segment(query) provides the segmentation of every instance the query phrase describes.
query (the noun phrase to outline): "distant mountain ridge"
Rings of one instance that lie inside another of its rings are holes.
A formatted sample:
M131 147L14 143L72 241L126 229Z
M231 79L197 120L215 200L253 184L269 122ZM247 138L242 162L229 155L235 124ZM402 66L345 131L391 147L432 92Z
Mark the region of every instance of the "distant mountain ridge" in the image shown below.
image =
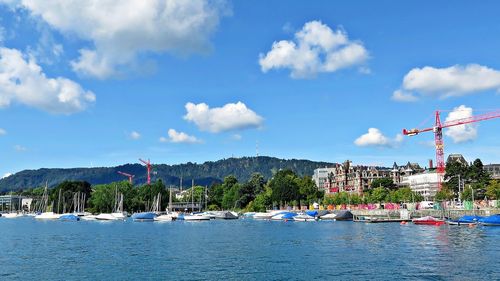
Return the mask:
M193 179L196 185L209 185L215 182L221 182L227 175L234 175L240 182L248 180L253 173L259 172L267 179L271 178L274 173L281 169L290 169L301 176L313 174L314 169L322 167L332 167L334 163L292 159L288 160L265 156L253 157L229 158L216 161L210 161L199 164L190 162L183 164L172 165L162 164L153 164L152 181L161 178L166 185L178 186L182 176L184 187L190 186ZM81 180L89 182L93 185L113 182L128 179L116 172L120 171L135 175L133 184L144 184L146 180L146 168L140 164L126 164L114 167L80 168L43 168L35 170L24 170L0 180L0 192L13 191L43 186L47 183L50 188L66 180Z

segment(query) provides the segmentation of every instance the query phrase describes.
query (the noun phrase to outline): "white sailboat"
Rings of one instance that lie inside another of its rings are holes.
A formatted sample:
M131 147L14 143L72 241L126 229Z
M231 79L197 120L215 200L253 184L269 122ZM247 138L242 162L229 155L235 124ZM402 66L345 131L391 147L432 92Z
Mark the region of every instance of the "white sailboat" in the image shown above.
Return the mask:
M170 210L166 212L168 213L158 213L158 214L154 219L154 221L163 222L172 221L176 219L177 218L177 214L172 213ZM157 199L156 207L158 211L159 211L161 204L161 193L159 193ZM170 187L169 206L169 210L172 204L171 202L172 198L172 194L171 189Z
M109 221L118 220L125 220L126 216L123 212L123 194L119 193L118 192L116 187L115 192L115 198L113 212L111 213L102 213L100 214L95 217L96 220L105 220Z
M193 211L192 213L188 215L184 215L184 220L187 221L205 221L210 220L210 216L207 215L202 213L194 213L194 180L192 180L191 196L192 198L192 207Z
M59 219L60 215L61 214L57 214L52 211L50 212L43 212L35 216L35 219L46 220L50 220ZM47 182L45 188L42 198L40 208L40 212L46 210L48 206L48 189Z
M16 218L23 217L24 215L21 210L21 198L19 198L19 209L17 210L13 210L12 207L12 199L11 197L10 208L10 212L8 213L3 214L2 217L7 218ZM12 197L12 192L11 195Z

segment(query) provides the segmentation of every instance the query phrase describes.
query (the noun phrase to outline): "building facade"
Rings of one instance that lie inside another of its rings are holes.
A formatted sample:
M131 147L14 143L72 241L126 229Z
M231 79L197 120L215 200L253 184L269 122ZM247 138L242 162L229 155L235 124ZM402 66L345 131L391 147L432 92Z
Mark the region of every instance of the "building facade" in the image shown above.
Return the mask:
M492 179L500 179L500 164L489 164L483 166L483 170L487 171L490 175Z
M431 170L427 170L421 173L410 175L406 178L407 183L411 190L423 196L425 200L433 200L435 196L438 191L438 187L439 177L441 177L441 181L443 181L442 175L438 174L435 169Z
M15 211L20 210L22 205L22 201L24 197L16 195L2 195L4 196L0 196L0 211L5 212L7 212L11 210Z
M414 174L423 171L418 164L408 162L406 165L398 166L395 162L392 168L391 168L357 165L353 165L351 161L347 160L342 164L337 164L333 167L327 168L319 168L314 171L313 179L320 190L324 190L327 193L347 192L361 194L370 188L371 184L375 179L384 178L391 178L396 185L405 185L406 177Z

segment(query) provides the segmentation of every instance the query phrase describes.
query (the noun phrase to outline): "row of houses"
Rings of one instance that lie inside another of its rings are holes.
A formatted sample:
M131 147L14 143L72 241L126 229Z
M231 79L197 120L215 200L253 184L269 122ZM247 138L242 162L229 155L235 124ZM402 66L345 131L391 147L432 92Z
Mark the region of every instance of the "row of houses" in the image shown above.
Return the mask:
M427 200L432 200L438 190L438 182L443 181L442 176L438 174L432 164L432 160L429 160L429 167L422 168L418 163L408 163L400 165L394 163L392 168L360 165L353 165L352 161L347 160L343 163L331 167L319 168L314 171L313 179L319 189L323 190L327 193L348 192L362 195L364 191L368 190L374 180L382 178L390 178L397 187L401 187L405 186L409 187L414 191L420 194ZM489 172L493 179L500 179L500 164L491 164L489 165L484 165L484 169ZM468 164L464 157L459 154L450 154L447 161L457 161L461 163Z

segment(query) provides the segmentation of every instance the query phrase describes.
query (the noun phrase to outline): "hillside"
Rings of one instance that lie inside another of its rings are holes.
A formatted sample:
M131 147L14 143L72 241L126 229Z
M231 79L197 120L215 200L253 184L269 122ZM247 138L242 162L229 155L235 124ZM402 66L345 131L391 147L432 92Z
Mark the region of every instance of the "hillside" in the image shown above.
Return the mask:
M259 172L268 180L278 169L291 169L299 175L312 175L315 168L334 165L331 163L292 159L288 160L271 157L261 156L255 157L231 158L206 162L202 164L192 163L173 165L159 164L153 165L153 171L152 180L161 179L168 185L178 186L182 176L184 186L190 186L193 178L196 185L209 185L214 182L222 181L226 175L235 175L239 181L247 181L253 173ZM50 188L65 180L83 180L93 184L102 184L127 179L116 172L121 171L135 175L134 184L142 184L146 182L146 168L139 164L126 164L121 166L111 167L83 168L70 168L66 169L52 168L44 168L36 170L24 170L0 180L0 192L43 186L47 182Z

